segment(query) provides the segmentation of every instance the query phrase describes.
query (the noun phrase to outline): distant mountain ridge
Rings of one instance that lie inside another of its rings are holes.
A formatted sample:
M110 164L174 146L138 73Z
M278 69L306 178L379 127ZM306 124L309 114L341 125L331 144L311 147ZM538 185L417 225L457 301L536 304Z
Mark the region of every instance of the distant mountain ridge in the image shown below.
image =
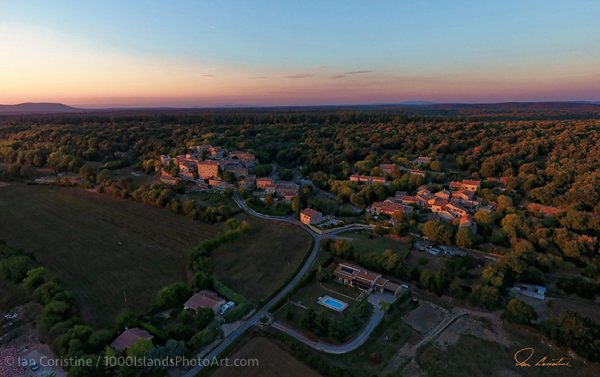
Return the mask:
M81 112L85 110L72 107L64 104L58 103L20 103L22 104L8 105L0 105L0 114L5 114L9 115L16 114L47 114L66 113Z
M545 113L552 114L593 114L600 117L600 102L594 101L515 102L483 103L441 103L422 100L416 100L388 104L338 105L252 106L239 105L204 107L141 106L137 107L78 108L59 103L24 103L12 105L0 105L0 116L13 115L36 115L51 114L88 113L159 112L187 112L225 110L234 111L238 110L251 111L279 111L294 110L316 111L337 109L348 110L357 110L392 111L411 114L455 116L493 115L530 113L535 114Z

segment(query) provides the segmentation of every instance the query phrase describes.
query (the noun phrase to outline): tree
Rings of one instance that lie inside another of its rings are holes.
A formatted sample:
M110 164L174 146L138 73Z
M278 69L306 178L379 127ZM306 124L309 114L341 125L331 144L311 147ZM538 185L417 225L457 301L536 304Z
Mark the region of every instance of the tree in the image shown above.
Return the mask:
M26 275L28 271L34 267L34 264L32 258L26 255L14 255L0 261L0 277L4 279L13 281L14 282L21 282Z
M441 171L441 165L439 161L432 161L429 166L430 169L437 172Z
M194 275L192 285L195 290L201 290L210 288L212 284L212 279L209 274L204 271L199 271Z
M321 282L325 282L331 280L333 276L330 270L322 266L318 266L317 272L316 274L317 280Z
M456 245L462 247L466 248L470 248L474 246L476 242L476 236L472 233L470 229L466 227L463 227L458 230L455 237L456 241Z
M24 286L30 288L36 288L42 284L43 284L46 278L47 273L47 269L43 267L38 267L28 271L23 283Z
M429 220L424 224L423 229L423 234L429 239L436 243L441 243L448 244L452 243L453 235L454 230L452 226L438 221L433 220Z
M526 325L537 319L537 314L531 306L524 302L518 299L514 298L508 302L508 304L502 316L511 322Z
M143 356L146 352L151 350L153 348L153 344L151 340L145 339L141 339L138 341L129 348L127 350L127 355L131 357L139 357Z
M166 308L175 307L181 304L189 297L191 293L188 287L182 282L179 282L163 288L157 292L155 301L156 305L160 308Z
M500 291L496 288L488 286L476 286L473 290L469 298L472 305L476 305L481 306L489 310L494 309L498 307L500 303Z

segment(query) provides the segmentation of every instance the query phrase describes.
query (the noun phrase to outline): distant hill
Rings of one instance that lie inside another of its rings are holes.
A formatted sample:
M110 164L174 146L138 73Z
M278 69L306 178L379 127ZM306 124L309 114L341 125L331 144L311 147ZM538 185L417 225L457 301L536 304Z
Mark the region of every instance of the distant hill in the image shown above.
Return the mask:
M47 114L66 113L81 112L85 110L72 107L59 103L21 103L23 104L9 105L0 105L0 114L7 115L30 114Z

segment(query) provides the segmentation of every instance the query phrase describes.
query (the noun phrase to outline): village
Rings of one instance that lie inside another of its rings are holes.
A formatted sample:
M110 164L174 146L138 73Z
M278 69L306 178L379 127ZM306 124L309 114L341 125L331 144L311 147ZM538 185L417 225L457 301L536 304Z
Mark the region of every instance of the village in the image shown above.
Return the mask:
M165 187L175 187L186 196L195 193L230 199L245 212L260 219L299 226L312 236L314 245L308 260L290 284L261 309L252 309L231 293L222 293L211 287L191 292L180 309L198 319L210 313L210 340L202 344L199 355L216 354L251 326L259 324L273 331L280 332L317 351L331 354L359 352L375 340L369 338L382 322L397 324L390 314L396 309L414 315L406 323L423 334L423 339L436 336L464 312L459 309L443 309L444 303L432 295L423 278L393 267L403 264L438 268L455 263L480 273L499 259L500 255L490 251L430 238L424 230L426 223L441 224L475 236L478 230L474 214L493 213L499 204L482 196L483 185L503 193L503 182L455 176L441 183L438 178L440 172L427 169L435 161L429 156L417 156L404 166L396 163L381 163L370 176L355 171L339 183L357 190L368 188L387 194L360 207L338 198L335 192L320 188L297 170L280 180L276 165L261 164L255 153L239 150L229 151L222 147L205 144L189 146L185 155L160 155L160 168L152 179ZM134 354L141 344L152 347L157 339L147 328L133 326L126 328L111 341L110 350L116 354ZM18 356L29 363L24 366L36 376L51 372L58 376L67 374L59 366L48 367L40 363L40 359L57 357L46 344L33 344L19 351ZM541 312L545 311L546 286L516 281L506 291L507 297L518 297ZM51 185L59 182L82 183L77 176L57 175L35 179L36 184ZM418 178L419 185L412 189L396 190L394 181L402 176ZM444 313L424 328L422 322L431 312ZM461 279L460 290L469 291L472 281ZM17 312L4 315L6 321L15 320ZM229 314L233 309L241 313L234 321ZM404 359L411 356L402 351L395 356ZM131 176L140 177L144 173L131 171ZM394 233L399 224L403 230L400 234Z

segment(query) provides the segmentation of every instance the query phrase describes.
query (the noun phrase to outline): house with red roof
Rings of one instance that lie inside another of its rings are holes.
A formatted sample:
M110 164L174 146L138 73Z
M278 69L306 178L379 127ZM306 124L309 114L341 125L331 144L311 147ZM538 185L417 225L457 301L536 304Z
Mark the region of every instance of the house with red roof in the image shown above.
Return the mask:
M320 212L316 210L310 208L306 208L300 212L300 221L304 224L309 225L313 225L318 224L324 221L323 214Z
M395 296L401 291L401 286L385 278L380 274L352 264L346 263L340 263L334 271L334 276L337 281L343 284L355 287L370 293L374 291L384 293L388 293Z
M203 308L207 308L213 310L214 313L218 313L221 307L226 301L226 300L222 298L216 293L212 291L208 290L204 290L197 292L184 303L184 309L189 310L196 311Z
M154 337L147 331L136 327L136 328L127 329L122 333L111 343L111 347L117 351L117 352L121 352L127 350L135 344L142 340L147 340L151 341Z

